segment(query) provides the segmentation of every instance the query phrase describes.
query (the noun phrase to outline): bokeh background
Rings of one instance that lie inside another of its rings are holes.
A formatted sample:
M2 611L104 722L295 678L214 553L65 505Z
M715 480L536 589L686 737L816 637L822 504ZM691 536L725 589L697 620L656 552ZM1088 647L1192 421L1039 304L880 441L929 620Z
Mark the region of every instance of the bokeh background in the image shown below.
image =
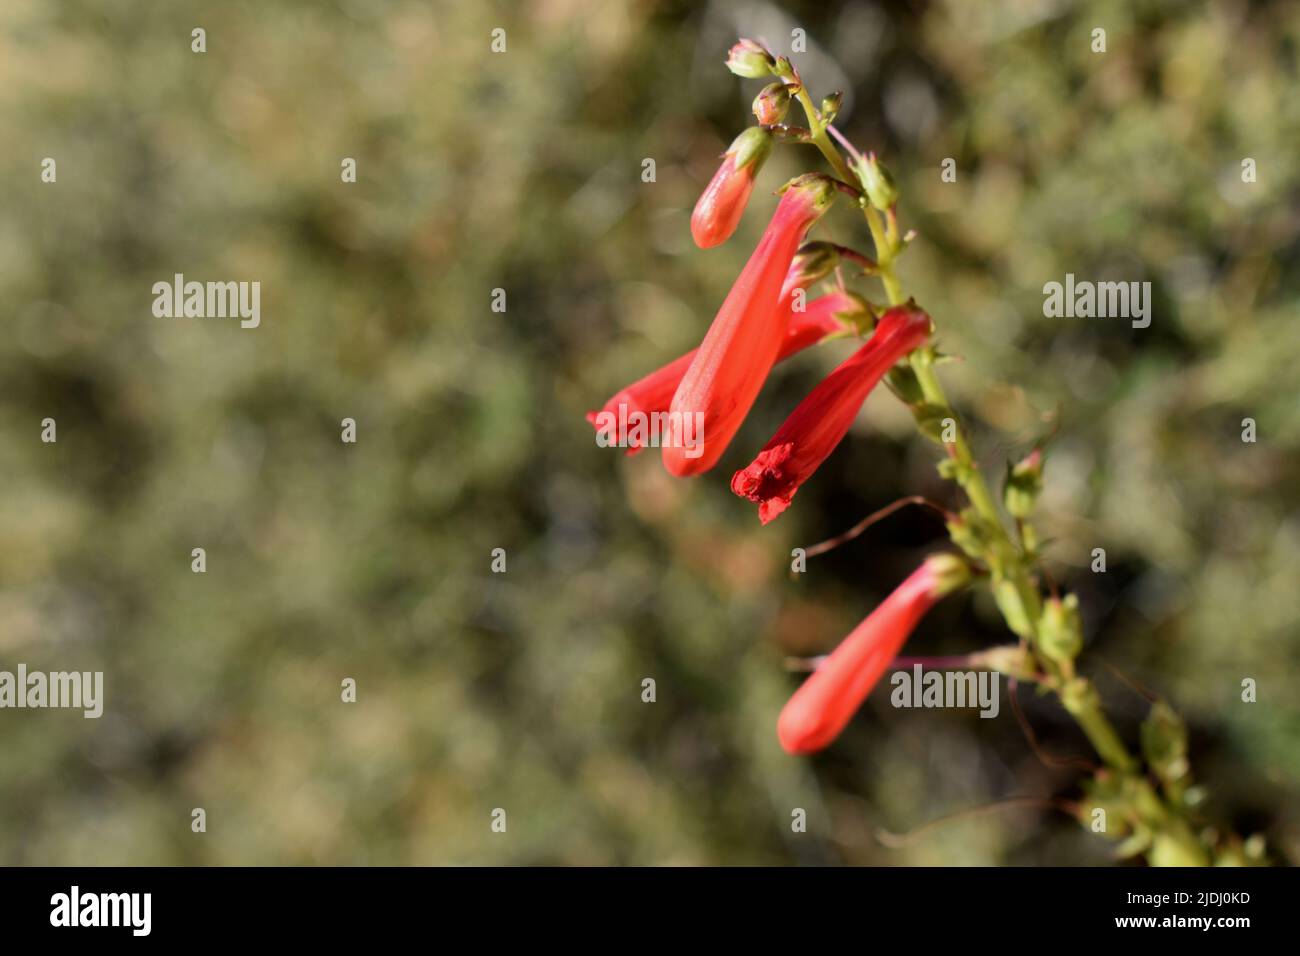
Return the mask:
M887 393L872 396L852 436L769 528L726 485L807 390L853 346L832 343L783 365L718 470L696 481L670 481L653 454L628 458L597 448L583 415L623 385L696 344L776 203L768 192L818 160L807 146L778 150L736 238L705 253L690 244L688 214L759 87L725 71L724 50L742 33L786 50L795 26L809 39L798 62L816 92L847 91L840 128L887 160L903 190L902 218L921 235L900 264L906 286L940 323L947 381L992 474L1053 429L1041 519L1055 578L1082 595L1089 643L1083 660L1130 741L1147 703L1113 672L1168 698L1190 723L1195 777L1209 787L1209 819L1266 837L1275 862L1300 855L1300 521L1300 313L1300 5L1291 2L679 3L542 0L526 3L7 0L0 13L0 668L105 670L107 712L97 722L68 711L0 712L0 862L76 864L1099 864L1113 850L1051 805L1078 796L1079 773L1037 759L1005 701L996 721L965 711L894 711L879 691L833 748L811 760L784 756L774 738L775 715L798 681L783 658L828 650L944 537L925 511L902 512L791 576L789 550L831 536L904 493L953 501L907 414ZM174 275L262 282L262 324L153 318L151 285ZM1043 319L1041 286L1065 276L1152 281L1155 321ZM971 595L944 603L920 628L909 653L957 655L1009 639L991 606ZM1042 748L1061 757L1087 754L1086 743L1054 702L1020 693ZM819 231L866 247L866 233L841 209ZM1259 703L1240 702L1242 677L1259 680ZM190 548L207 548L207 574L190 572ZM1107 574L1088 571L1091 548L1107 549ZM57 419L58 444L40 443L42 418ZM341 158L357 159L358 182L340 182ZM357 444L340 442L342 418L357 419ZM808 833L791 833L793 807L808 810ZM491 549L507 550L507 573L490 573ZM57 159L57 185L39 180L45 156ZM191 833L191 808L207 810L207 833ZM943 158L958 160L957 183L940 182ZM1242 443L1242 418L1257 420L1259 442ZM507 312L490 311L491 289L507 289ZM358 681L357 703L339 701L345 677ZM190 30L202 26L208 52L191 53ZM507 52L489 51L493 28L507 30ZM1244 157L1257 161L1258 182L1240 182ZM657 702L641 702L642 678L657 680ZM1107 29L1107 53L1089 49L1096 26ZM507 834L489 828L496 807L507 809Z

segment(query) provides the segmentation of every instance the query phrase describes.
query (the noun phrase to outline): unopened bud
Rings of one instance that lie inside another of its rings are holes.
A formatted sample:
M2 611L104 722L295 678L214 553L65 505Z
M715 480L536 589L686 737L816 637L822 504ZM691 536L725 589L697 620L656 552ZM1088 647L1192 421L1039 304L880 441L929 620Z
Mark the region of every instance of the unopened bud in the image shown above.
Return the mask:
M967 561L959 555L948 553L943 553L930 556L926 560L926 566L932 580L931 591L933 596L940 597L951 593L966 585L971 579L970 567Z
M1054 597L1047 600L1041 613L1038 632L1038 648L1043 655L1064 668L1072 668L1074 659L1083 647L1082 628L1077 595L1069 594L1063 599Z
M877 158L874 153L869 153L856 167L869 199L874 208L884 211L892 208L897 201L898 193L892 177L886 168Z
M797 277L798 284L804 289L829 276L839 264L840 256L834 243L823 241L810 241L800 247L794 259L792 271Z
M990 545L990 533L984 519L972 509L966 509L959 515L953 516L945 523L951 541L970 557L980 560L987 552Z
M1041 451L1036 449L1014 466L1008 466L1008 472L1003 495L1007 510L1013 517L1023 519L1030 516L1043 486L1042 477L1043 461Z
M823 98L820 108L822 123L827 124L833 122L840 110L842 104L843 96L842 92L836 91Z
M775 65L775 61L770 53L755 41L743 38L729 49L726 65L733 74L747 78L759 78L772 75Z
M1187 758L1188 737L1186 727L1180 717L1164 701L1156 701L1141 728L1141 743L1144 757L1159 778L1167 783L1174 783L1183 779L1188 773L1190 768Z
M777 81L764 87L755 98L752 105L753 112L759 123L765 125L775 125L783 121L789 109L791 97L790 88L785 82Z
M741 218L753 188L756 176L772 148L772 138L762 127L751 127L740 134L729 147L716 173L698 200L691 217L691 229L694 240L700 248L709 248L726 241L734 232Z
M915 372L909 364L901 363L894 366L886 376L886 380L889 385L902 401L909 405L915 406L923 403L925 396Z

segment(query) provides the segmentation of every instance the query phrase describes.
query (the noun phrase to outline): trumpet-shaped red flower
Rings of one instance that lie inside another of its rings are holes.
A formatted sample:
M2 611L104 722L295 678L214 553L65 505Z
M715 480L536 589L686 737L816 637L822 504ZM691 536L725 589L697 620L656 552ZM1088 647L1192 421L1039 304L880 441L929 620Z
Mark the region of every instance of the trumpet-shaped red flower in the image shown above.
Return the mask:
M803 482L807 480L846 435L866 397L893 365L925 340L930 330L930 316L910 304L893 308L883 315L868 342L832 372L799 404L749 466L733 475L731 486L734 493L759 503L759 518L765 525L784 511Z
M745 417L777 357L788 328L789 313L781 307L787 274L803 236L833 202L835 190L826 177L812 175L799 178L786 188L777 209L751 257L733 285L681 381L671 403L669 437L661 453L668 472L678 476L700 474L716 464ZM684 421L699 421L698 441L690 442L678 433Z
M894 659L924 614L943 596L966 582L969 573L964 562L951 554L930 557L849 634L788 701L778 718L777 731L781 745L790 754L806 754L825 748L839 735Z
M691 217L691 230L695 243L701 248L709 248L725 242L735 231L752 192L757 175L772 149L772 135L761 127L751 127L739 135L724 154L720 166L698 200Z
M651 415L669 410L673 396L698 350L692 350L614 394L597 412L589 412L586 417L603 439L603 445L625 447L628 455L636 454L644 447L641 436L627 426L629 422L643 421ZM789 315L787 331L777 358L779 362L819 342L832 333L843 331L845 327L836 317L839 313L854 312L860 305L844 292L831 292L808 302L804 311L795 311L794 306L799 286L795 285L783 299L783 307Z

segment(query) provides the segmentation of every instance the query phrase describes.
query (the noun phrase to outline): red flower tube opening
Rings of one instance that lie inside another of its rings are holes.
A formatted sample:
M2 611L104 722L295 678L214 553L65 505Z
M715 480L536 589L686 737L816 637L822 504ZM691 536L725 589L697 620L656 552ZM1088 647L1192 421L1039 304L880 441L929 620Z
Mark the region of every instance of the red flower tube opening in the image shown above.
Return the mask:
M740 134L724 154L720 166L698 200L691 218L691 230L694 241L701 248L710 248L725 242L735 231L746 207L754 186L757 175L772 149L772 135L761 127L751 127Z
M826 377L795 409L748 467L733 474L732 492L759 503L759 518L764 525L784 511L803 482L807 480L846 435L867 396L894 364L925 341L930 332L930 317L911 304L886 311L867 343Z
M666 469L678 477L702 473L715 465L743 421L777 357L788 328L789 314L780 305L787 274L804 234L833 202L836 191L825 176L810 175L798 178L787 187L769 225L715 317L678 388L670 405L669 438L661 452Z
M674 394L697 352L692 350L621 390L609 399L599 411L589 412L586 417L596 430L602 446L625 447L628 455L636 454L645 447L648 437L647 429L650 416L668 411ZM844 331L846 326L836 318L837 314L854 312L860 307L856 300L844 293L835 291L811 300L802 312L793 309L800 286L794 286L783 298L783 307L789 315L787 331L777 357L778 362L816 344L831 334Z
M865 619L861 622L805 681L786 704L778 718L777 731L780 744L790 754L808 754L825 748L839 735L901 649L922 617L941 597L964 584L970 575L966 563L954 555L936 555L929 558Z

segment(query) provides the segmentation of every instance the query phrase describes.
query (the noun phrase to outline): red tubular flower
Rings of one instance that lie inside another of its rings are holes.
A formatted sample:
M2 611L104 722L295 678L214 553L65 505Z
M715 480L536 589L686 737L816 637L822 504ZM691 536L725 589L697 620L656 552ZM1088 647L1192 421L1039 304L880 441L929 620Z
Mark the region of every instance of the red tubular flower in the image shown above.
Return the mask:
M744 212L758 173L772 149L772 135L760 127L751 127L738 136L727 150L717 171L699 198L692 214L691 229L694 240L699 248L709 248L725 242L734 232Z
M969 575L965 563L951 554L931 556L843 640L819 668L811 674L786 704L778 718L777 733L782 747L791 754L807 754L825 748L839 735L894 659L924 614L944 595L965 583Z
M628 456L637 453L644 447L637 434L627 427L628 420L668 411L674 394L698 350L692 350L616 393L596 412L589 412L586 418L604 439L604 445L626 447ZM853 311L860 307L854 299L842 292L833 292L810 301L803 312L793 311L794 299L799 286L789 288L782 305L789 316L787 331L777 357L778 362L816 344L830 334L844 330L844 325L836 318L837 314Z
M897 361L924 342L930 331L930 317L911 304L886 311L868 342L832 372L795 409L748 467L735 473L731 485L733 493L759 503L760 519L764 525L783 512L802 483L807 480L846 435L868 394Z
M678 388L670 406L669 438L662 451L665 468L676 476L700 474L715 465L742 422L777 357L788 328L789 313L780 306L786 276L803 236L832 203L836 192L825 176L807 175L788 185L768 227L718 312ZM686 419L699 422L698 441L688 442L678 435Z

